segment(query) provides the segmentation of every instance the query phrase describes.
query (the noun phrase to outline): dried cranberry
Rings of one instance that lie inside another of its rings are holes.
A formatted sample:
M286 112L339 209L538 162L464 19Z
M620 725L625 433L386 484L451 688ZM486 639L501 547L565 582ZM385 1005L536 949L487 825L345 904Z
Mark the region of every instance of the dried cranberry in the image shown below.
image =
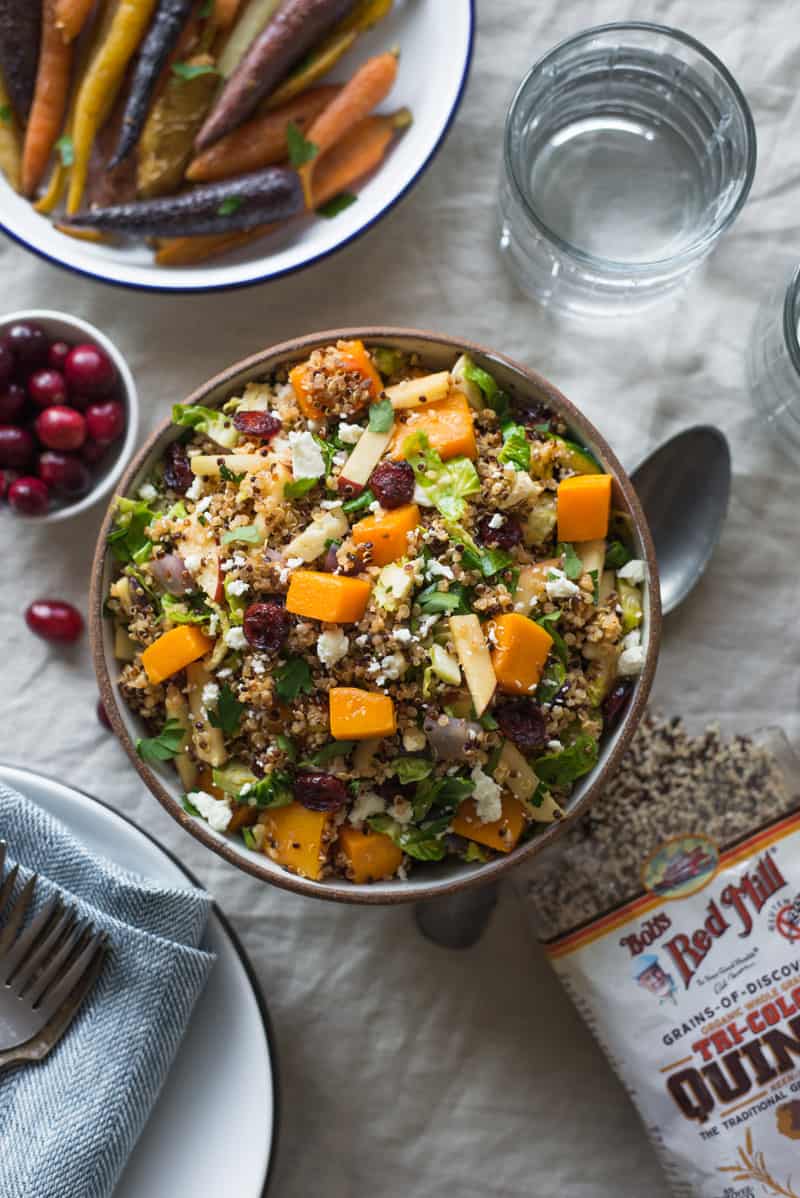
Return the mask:
M245 637L250 645L257 650L267 652L277 652L283 645L288 635L291 624L290 616L285 608L274 602L253 603L245 610L243 628Z
M166 450L164 460L164 481L169 488L181 494L185 493L194 481L194 477L185 447L177 441L170 444Z
M233 418L233 426L245 435L259 439L268 440L275 436L282 429L282 424L279 418L270 412L250 410L236 412Z
M335 776L320 772L307 772L297 775L293 785L294 800L312 811L334 811L344 806L349 798L345 783Z
M500 518L502 522L494 528L495 515L483 515L477 522L477 536L483 545L509 550L522 541L522 530L518 521L512 517L503 514Z
M612 689L603 702L602 708L605 730L611 730L616 726L620 719L632 692L632 686L628 683L617 683Z
M544 717L539 707L530 700L520 699L505 704L497 709L494 714L503 735L510 740L523 752L534 752L544 747L547 739Z
M384 461L379 464L371 475L369 485L382 507L392 509L411 502L415 488L415 476L412 468L407 461Z

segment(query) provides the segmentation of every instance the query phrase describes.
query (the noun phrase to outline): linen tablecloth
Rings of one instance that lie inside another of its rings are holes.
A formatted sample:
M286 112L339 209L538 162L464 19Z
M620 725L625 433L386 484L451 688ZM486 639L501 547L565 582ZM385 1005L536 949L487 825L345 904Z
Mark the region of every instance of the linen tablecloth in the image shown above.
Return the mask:
M735 474L731 509L722 544L703 583L666 624L655 697L668 711L744 729L775 721L797 737L800 676L796 611L797 477L753 415L745 384L745 350L757 301L791 256L800 257L800 29L791 0L730 0L725 4L645 0L478 0L479 27L473 73L457 123L431 169L406 201L363 239L314 269L271 285L216 297L158 297L111 289L60 272L8 243L0 245L4 309L38 305L68 308L105 328L128 356L143 396L143 434L179 399L226 363L286 336L337 325L380 322L422 326L484 342L540 369L586 411L629 464L660 438L690 423L716 422L732 440ZM506 890L484 941L466 954L447 953L419 939L410 908L363 910L319 903L265 887L238 873L181 833L139 783L121 749L94 717L96 690L86 643L58 652L26 633L21 614L31 598L55 594L85 605L88 571L100 510L79 521L41 530L2 519L3 579L0 589L0 755L101 794L176 851L215 894L244 939L274 1014L282 1065L284 1120L273 1192L281 1198L302 1198L323 1188L327 1198L485 1198L617 1198L663 1198L667 1192L633 1110L530 939L515 897ZM680 303L638 318L586 325L552 317L518 293L503 272L493 245L493 211L503 118L514 87L532 61L558 40L589 25L623 18L650 19L684 28L718 52L750 97L758 129L760 163L748 206Z

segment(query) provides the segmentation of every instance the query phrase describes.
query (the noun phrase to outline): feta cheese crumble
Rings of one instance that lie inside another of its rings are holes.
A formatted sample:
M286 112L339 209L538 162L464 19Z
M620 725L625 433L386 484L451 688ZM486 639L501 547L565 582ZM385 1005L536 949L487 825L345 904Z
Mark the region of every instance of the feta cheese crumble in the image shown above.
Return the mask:
M310 432L306 431L300 432L289 432L288 438L291 449L293 478L297 479L320 478L325 472L325 462L321 451Z
M617 571L617 577L631 584L640 584L644 582L645 578L645 564L643 560L639 559L632 559Z
M359 824L365 821L369 816L385 812L386 806L385 801L372 791L365 791L356 797L349 813L349 819L352 824Z
M196 503L195 511L202 514L211 506L212 500L212 496L205 496Z
M186 569L192 574L196 574L201 568L203 559L201 554L197 553L183 554L183 559Z
M410 727L403 732L402 739L403 746L406 751L410 753L421 751L426 747L427 741L425 734L420 728Z
M567 578L563 570L553 567L549 572L545 586L548 597L552 599L572 598L580 595L580 588Z
M356 444L364 431L363 427L357 424L352 424L345 422L341 422L338 427L338 439L346 444Z
M250 588L248 583L241 579L236 579L229 582L227 588L229 595L241 596L247 592Z
M427 577L442 577L450 580L454 580L455 576L451 567L432 558L427 564L426 573Z
M492 823L502 818L501 787L488 775L483 771L480 765L476 765L471 772L471 777L475 785L473 797L477 817L480 823Z
M403 654L399 653L396 653L385 656L381 661L380 666L386 678L394 681L402 677L407 668L407 662Z
M405 825L409 823L413 820L413 807L411 803L408 799L397 797L393 801L388 813L398 824Z
M224 633L224 642L230 648L236 650L241 650L246 648L247 644L243 629L239 626L232 626Z
M187 798L213 830L221 832L227 830L233 815L232 807L228 801L219 800L203 791L196 791L188 794Z
M210 682L205 684L202 690L202 703L204 707L215 704L219 699L220 689L217 683Z
M618 662L618 674L622 677L629 677L634 676L640 673L644 665L645 659L645 651L643 646L639 645L623 650Z
M151 502L156 499L158 493L155 487L149 483L145 483L139 488L138 493L139 497L146 502Z
M427 507L431 507L435 506L429 497L427 491L418 483L416 482L413 497L413 502L420 506Z
M499 513L495 513L489 520L489 528L496 529L501 528L505 520Z
M321 632L317 640L317 656L323 665L330 669L346 655L349 649L349 639L340 627Z
M204 479L199 475L194 478L192 483L187 489L185 493L186 498L196 502L203 495L204 483Z

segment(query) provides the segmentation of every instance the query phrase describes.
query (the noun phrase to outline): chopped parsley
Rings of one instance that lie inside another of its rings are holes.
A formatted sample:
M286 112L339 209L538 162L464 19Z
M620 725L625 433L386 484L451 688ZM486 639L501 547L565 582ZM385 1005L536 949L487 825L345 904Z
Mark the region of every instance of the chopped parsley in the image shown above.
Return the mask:
M424 614L429 615L446 612L452 614L468 614L471 610L466 589L460 584L451 585L448 591L438 591L436 581L418 593L414 601L419 605Z
M223 480L237 485L241 483L245 476L245 473L235 473L224 463L222 463L219 468L220 476Z
M559 657L566 666L569 656L569 652L565 641L558 631L556 626L561 616L561 612L557 611L537 617L534 621L541 626L552 637L554 644L554 648Z
M354 513L368 509L375 500L375 496L371 490L367 488L358 496L344 502L341 509L346 513Z
M168 718L158 736L150 738L141 738L137 740L136 745L137 752L143 761L153 764L171 760L180 753L186 734L186 729L180 720L173 718Z
M569 543L563 543L558 545L558 553L562 555L564 560L564 573L569 580L575 582L583 575L583 565L581 559L577 554L573 545Z
M208 712L208 719L212 726L219 729L227 736L234 736L238 734L239 730L241 715L244 710L245 705L237 700L230 686L226 683L221 687L216 709Z
M293 657L288 659L284 665L276 669L274 673L276 696L283 701L292 701L302 693L310 694L314 689L309 665L303 658Z
M605 567L611 570L616 570L620 569L631 560L631 555L623 543L617 540L613 540L609 544L606 551L605 562Z
M310 492L321 480L317 478L300 478L284 484L284 497L291 499L301 498Z

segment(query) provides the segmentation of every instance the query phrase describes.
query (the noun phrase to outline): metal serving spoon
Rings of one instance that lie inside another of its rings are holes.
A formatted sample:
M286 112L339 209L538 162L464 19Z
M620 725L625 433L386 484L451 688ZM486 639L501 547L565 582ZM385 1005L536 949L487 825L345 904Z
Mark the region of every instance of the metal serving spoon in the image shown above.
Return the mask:
M663 614L671 612L684 600L702 576L720 537L727 511L731 484L731 459L728 443L723 433L712 425L700 425L684 430L660 445L638 465L630 475L651 529L659 568ZM443 947L466 948L477 942L485 929L498 898L498 885L488 884L417 904L415 912L418 927L426 938Z

